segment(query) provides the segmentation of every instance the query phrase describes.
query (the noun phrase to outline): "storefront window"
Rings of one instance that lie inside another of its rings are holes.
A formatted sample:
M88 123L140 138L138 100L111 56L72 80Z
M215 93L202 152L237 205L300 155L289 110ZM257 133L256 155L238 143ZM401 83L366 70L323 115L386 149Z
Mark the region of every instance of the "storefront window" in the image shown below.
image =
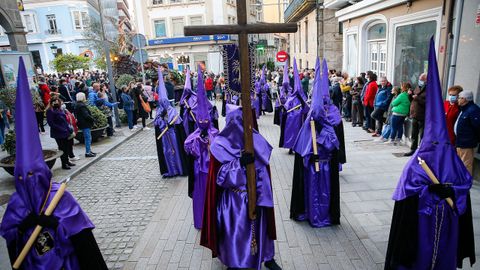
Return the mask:
M357 36L356 34L352 34L347 36L347 53L348 51L347 58L347 71L350 76L357 76Z
M403 82L410 82L415 85L416 85L420 74L427 71L429 43L430 38L435 35L437 25L436 21L428 21L430 22L425 22L402 26L396 28L395 37L394 79L394 84L399 85Z

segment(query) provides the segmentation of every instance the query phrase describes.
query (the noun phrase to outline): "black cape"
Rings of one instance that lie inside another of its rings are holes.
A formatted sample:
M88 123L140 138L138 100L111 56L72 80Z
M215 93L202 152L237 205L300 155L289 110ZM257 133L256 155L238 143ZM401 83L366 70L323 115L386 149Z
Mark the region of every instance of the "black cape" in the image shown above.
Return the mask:
M333 150L329 165L330 173L330 207L329 212L332 225L340 224L340 195L339 172L339 165L346 163L346 159L344 139L343 123L342 122L334 128L340 144L339 149ZM303 158L297 152L295 155L294 166L291 201L290 208L290 218L295 219L300 215L305 213L305 207L304 174Z
M107 266L104 260L97 243L95 239L91 229L85 229L76 234L70 237L73 246L78 259L79 264L81 270L108 270ZM23 247L18 247L15 241L11 241L13 243L7 246L10 260L12 265L15 261L17 257ZM26 268L20 267L21 270Z
M175 132L182 165L183 172L182 176L186 176L189 172L188 173L189 168L189 164L187 156L184 149L184 144L186 136L182 123L175 125ZM162 132L158 126L155 126L155 138L160 171L162 175L168 172L168 169L165 161L165 157L163 151L163 143L161 139L159 141L157 138Z
M389 238L384 270L394 270L401 266L411 267L416 260L418 244L418 210L418 204L419 200L418 195L408 197L403 200L395 202L394 207ZM459 217L459 223L458 227L459 231L458 237L457 260L457 267L462 268L463 258L469 258L472 266L475 262L475 255L474 238L471 203L470 196L468 193L467 198L467 208L464 214Z

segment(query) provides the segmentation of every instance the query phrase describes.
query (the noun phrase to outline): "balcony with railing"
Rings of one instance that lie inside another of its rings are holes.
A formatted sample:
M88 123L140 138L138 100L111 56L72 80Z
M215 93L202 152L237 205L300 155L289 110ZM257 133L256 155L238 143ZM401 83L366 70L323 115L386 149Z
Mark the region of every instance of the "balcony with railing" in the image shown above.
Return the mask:
M59 29L49 29L45 31L45 34L48 35L58 35L62 34L61 30Z
M316 0L292 0L284 13L285 22L295 22L309 13L313 10L315 9L316 4Z

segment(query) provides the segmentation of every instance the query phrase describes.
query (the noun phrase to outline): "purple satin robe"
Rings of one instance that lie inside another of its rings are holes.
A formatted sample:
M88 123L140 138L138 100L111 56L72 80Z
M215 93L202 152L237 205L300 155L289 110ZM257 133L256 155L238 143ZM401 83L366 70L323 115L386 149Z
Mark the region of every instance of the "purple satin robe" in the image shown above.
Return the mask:
M310 161L310 158L313 153L312 141L311 136L310 113L300 131L294 147L294 151L303 157L304 175L305 213L300 215L295 219L302 220L308 220L312 227L324 227L331 224L330 217L330 164L331 152L339 148L339 142L333 128L330 124L322 119L316 125L323 125L321 131L316 133L317 147L318 154L320 158L319 166L320 168L319 172L315 172L315 164Z
M200 129L198 129L187 137L184 145L186 153L193 156L194 160L194 185L192 197L194 221L194 226L197 230L202 228L205 194L210 159L209 152L209 146L218 133L217 129L210 127L208 130L208 137L202 138Z
M217 203L217 218L219 259L228 267L261 269L261 263L274 258L274 242L267 234L267 218L265 214L266 208L273 207L273 194L268 166L272 148L268 143L257 131L253 129L253 136L255 151L255 162L257 185L257 218L254 225L258 251L255 255L251 255L252 223L248 217L248 198L246 190L246 169L241 166L239 161L243 147L243 131L241 110L237 109L227 114L227 125L217 136L213 141L211 147L211 154L222 164L217 175L216 183L223 188Z
M179 175L183 175L183 170L182 163L178 146L177 137L175 131L175 129L169 128L162 138L163 153L165 157L165 162L168 169L168 173L162 175L166 177L171 177ZM176 111L173 107L169 106L167 115L168 117L168 122L166 119L162 118L159 110L154 121L155 126L157 126L162 131L171 123L178 113ZM181 117L178 117L174 124L181 124L182 122Z

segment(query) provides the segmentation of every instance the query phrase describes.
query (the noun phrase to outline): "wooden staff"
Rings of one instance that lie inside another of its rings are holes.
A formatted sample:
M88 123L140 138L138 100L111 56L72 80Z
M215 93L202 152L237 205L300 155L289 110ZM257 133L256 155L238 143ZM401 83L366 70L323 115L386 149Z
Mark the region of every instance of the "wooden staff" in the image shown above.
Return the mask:
M424 160L419 157L418 158L419 163L430 179L434 184L440 184L439 180L437 178L431 170ZM449 197L445 199L452 209L454 209L454 204L453 200Z
M303 105L301 104L298 105L288 110L287 113L288 113L297 109L301 107Z
M192 118L194 121L195 123L196 121L196 119L192 111L190 106L188 104L186 100L187 99L184 99L184 103L187 108L188 109L189 109L190 114Z
M13 265L13 269L19 269L21 265L37 238L43 228L41 225L37 225L23 248L21 252L15 261ZM50 216L53 212L58 204L64 193L66 188L66 185L70 178L68 178L62 182L59 188L46 210L44 214L46 216Z
M317 143L316 136L315 122L314 121L312 117L310 121L311 131L312 141L313 153L314 155L318 155ZM315 161L315 172L319 172L319 162L317 161Z
M167 130L168 132L168 128L169 129L168 124L165 128L157 138L157 140L160 140L162 136L166 133ZM179 116L178 113L172 120L169 124L169 125L173 125L177 120Z

